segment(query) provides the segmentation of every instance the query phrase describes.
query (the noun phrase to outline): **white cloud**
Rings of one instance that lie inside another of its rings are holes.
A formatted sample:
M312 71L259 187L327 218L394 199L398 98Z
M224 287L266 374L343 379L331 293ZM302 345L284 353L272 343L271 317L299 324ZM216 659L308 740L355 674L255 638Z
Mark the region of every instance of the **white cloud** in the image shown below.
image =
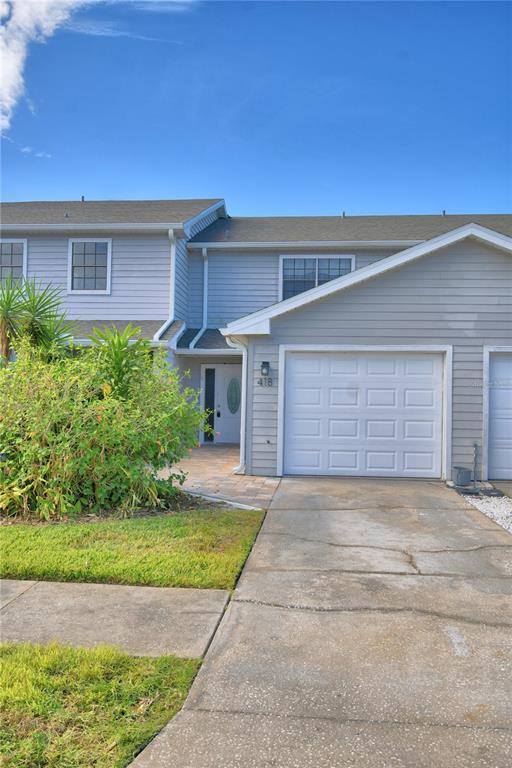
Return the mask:
M67 20L74 9L86 4L89 0L0 0L0 18L2 22L0 33L1 92L0 99L0 130L8 129L17 103L24 92L24 83L23 72L29 44L34 41L41 42L52 35L55 30Z
M137 8L141 10L159 13L178 13L190 10L193 6L197 4L199 0L131 0L133 7ZM124 0L118 0L116 1L124 2Z
M170 42L179 43L175 40L170 41L138 34L121 28L115 22L107 21L85 20L70 20L62 27L66 31L90 36L116 38L125 37L144 41L155 42Z
M43 158L48 159L53 156L49 153L44 151L37 151L32 147L27 145L19 148L19 151L23 154L27 155L31 155L37 158ZM15 144L15 142L11 142Z

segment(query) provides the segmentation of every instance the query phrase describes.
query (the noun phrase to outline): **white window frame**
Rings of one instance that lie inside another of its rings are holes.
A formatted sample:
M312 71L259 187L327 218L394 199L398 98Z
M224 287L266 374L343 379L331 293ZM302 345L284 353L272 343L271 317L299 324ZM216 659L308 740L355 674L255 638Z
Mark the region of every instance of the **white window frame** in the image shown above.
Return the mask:
M23 243L22 269L22 275L25 280L27 278L28 266L28 240L23 238L11 238L8 237L4 238L0 238L0 243Z
M316 270L315 287L318 287L318 261L323 258L328 259L343 259L350 260L351 264L350 273L355 270L355 254L335 253L320 253L310 254L298 253L296 254L281 254L279 258L279 301L283 301L283 279L284 261L287 259L315 259L316 263Z
M67 293L74 295L111 295L111 274L112 252L112 238L94 237L78 237L76 238L69 238L68 243L68 270ZM107 270L106 289L94 290L96 289L77 290L72 288L72 265L73 243L81 243L83 242L101 242L107 244Z

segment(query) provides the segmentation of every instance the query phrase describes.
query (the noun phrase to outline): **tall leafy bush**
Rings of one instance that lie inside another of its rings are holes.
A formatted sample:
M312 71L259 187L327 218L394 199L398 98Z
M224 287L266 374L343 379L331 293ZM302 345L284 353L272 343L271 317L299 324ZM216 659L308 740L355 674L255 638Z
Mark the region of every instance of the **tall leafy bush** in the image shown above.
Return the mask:
M175 465L197 441L197 430L202 428L204 419L197 406L197 392L183 388L177 371L169 366L160 352L151 357L146 346L127 346L121 355L132 360L121 368L131 371L118 388L115 383L117 375L109 368L107 351L98 344L76 356L48 356L26 341L18 341L16 348L16 360L0 370L0 511L7 515L35 514L44 519L86 511L96 512L114 510L128 511L135 508L162 504L168 496L169 486L158 481L154 475L165 467ZM171 471L170 485L174 487L182 479L176 470ZM106 346L123 345L117 337L103 340Z

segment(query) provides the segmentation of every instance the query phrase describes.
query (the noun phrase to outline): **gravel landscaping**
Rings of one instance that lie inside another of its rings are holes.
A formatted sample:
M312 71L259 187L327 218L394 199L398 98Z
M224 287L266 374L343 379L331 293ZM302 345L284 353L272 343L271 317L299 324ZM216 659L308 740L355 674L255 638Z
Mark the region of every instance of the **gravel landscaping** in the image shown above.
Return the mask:
M501 526L506 530L512 533L512 499L505 496L501 497L477 497L466 495L464 499Z

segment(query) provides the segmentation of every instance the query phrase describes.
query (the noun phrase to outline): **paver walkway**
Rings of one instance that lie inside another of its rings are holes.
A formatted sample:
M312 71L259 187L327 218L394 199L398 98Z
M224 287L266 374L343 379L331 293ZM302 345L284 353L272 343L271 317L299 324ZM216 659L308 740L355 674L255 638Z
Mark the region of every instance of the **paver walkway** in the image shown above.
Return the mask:
M512 537L442 484L429 482L307 478L282 480L237 588L194 683L184 709L135 760L131 768L432 768L510 768L512 755Z
M115 585L2 580L0 584L1 604L0 608L1 640L6 641L44 643L54 640L70 645L91 647L105 643L117 645L130 654L153 656L172 654L183 657L198 658L204 654L219 622L230 593L222 590L140 587Z
M240 457L238 445L204 445L199 448L193 449L185 459L179 465L187 474L187 479L184 485L184 489L206 495L238 502L263 509L267 509L280 482L279 478L249 476L234 474L233 470L239 465Z

